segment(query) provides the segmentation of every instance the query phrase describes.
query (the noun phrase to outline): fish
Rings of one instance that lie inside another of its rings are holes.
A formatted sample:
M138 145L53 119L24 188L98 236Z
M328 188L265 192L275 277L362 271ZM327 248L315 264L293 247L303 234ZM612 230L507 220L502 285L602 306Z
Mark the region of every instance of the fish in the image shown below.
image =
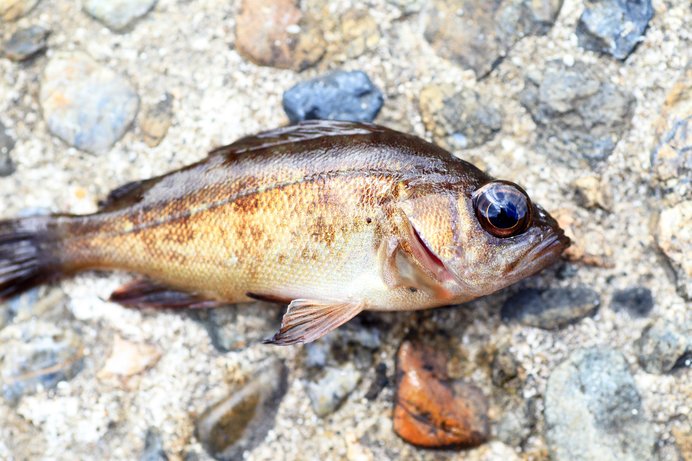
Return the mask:
M109 300L132 308L210 308L225 304L264 300L288 305L279 330L265 342L282 346L314 341L365 311L407 311L464 303L506 287L556 262L570 242L555 220L516 184L492 177L441 148L418 137L373 124L331 121L309 121L249 136L210 152L205 159L164 175L127 184L109 193L96 212L88 215L57 214L0 220L0 301L33 287L89 270L126 270L139 276L113 292Z

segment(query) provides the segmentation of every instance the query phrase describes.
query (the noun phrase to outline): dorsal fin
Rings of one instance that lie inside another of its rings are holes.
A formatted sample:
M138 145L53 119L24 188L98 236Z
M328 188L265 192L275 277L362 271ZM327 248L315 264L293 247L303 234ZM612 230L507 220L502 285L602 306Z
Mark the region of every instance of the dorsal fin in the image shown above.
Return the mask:
M340 121L311 120L264 132L256 135L244 137L229 145L212 150L209 155L224 154L239 154L287 144L292 144L327 137L351 135L366 135L384 132L389 129L372 124Z
M110 192L106 197L98 203L100 211L113 211L131 206L141 201L145 194L158 180L158 178L150 178L152 179L133 181L118 187Z

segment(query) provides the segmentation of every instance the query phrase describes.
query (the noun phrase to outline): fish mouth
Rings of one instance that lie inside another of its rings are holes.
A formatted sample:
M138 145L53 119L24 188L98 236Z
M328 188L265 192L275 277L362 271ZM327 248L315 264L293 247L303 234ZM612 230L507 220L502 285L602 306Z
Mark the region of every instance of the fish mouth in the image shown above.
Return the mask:
M552 233L546 238L538 243L527 255L525 259L529 264L524 269L528 269L528 275L532 274L548 266L553 264L559 260L562 254L571 244L571 240L564 233L563 229L559 229Z

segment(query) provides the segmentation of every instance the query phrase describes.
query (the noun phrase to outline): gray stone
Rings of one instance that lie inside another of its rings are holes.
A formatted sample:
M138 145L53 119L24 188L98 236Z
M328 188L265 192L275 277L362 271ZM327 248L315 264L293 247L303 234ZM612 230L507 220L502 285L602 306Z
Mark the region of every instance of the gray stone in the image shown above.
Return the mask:
M380 331L376 328L364 324L359 316L328 335L314 342L304 345L305 356L304 363L309 368L321 369L328 365L336 365L348 362L354 363L358 369L370 368L372 361L372 352L378 349L381 344Z
M283 108L292 123L311 119L353 121L358 122L372 122L379 112L383 104L384 99L381 91L375 86L364 72L358 71L349 72L340 70L297 84L283 94Z
M535 400L522 400L509 406L504 412L494 429L494 434L497 439L510 446L515 447L519 447L528 439L535 425L535 416L534 414Z
M573 288L554 288L543 290L532 288L525 288L510 296L502 306L501 313L503 320L508 322L515 321L524 325L547 329L558 329L578 321L585 317L594 315L600 306L600 295L593 290L584 286Z
M688 300L692 299L692 257L692 228L689 224L692 220L692 200L687 200L672 206L666 207L660 212L655 237L659 248L668 260L675 274L679 294Z
M90 15L111 29L117 32L122 32L128 29L138 20L146 15L155 5L158 0L86 0L84 4L84 10Z
M282 310L279 305L263 302L255 302L212 309L199 313L215 348L221 352L238 351L269 337L280 327L280 321L282 314Z
M47 38L50 33L48 30L40 26L32 26L28 28L17 30L3 46L2 50L5 56L11 60L19 62L31 58L44 51L47 47Z
M261 369L245 384L231 391L227 398L207 409L196 421L196 436L207 452L218 461L235 461L243 458L243 453L256 447L262 442L273 425L279 406L288 386L287 378L288 372L284 364L278 361L273 361Z
M74 331L61 329L56 324L39 321L34 321L8 326L0 332L0 387L3 397L11 404L17 403L23 395L31 394L40 389L53 389L59 382L71 379L81 371L83 364L83 346L80 338Z
M155 104L147 107L142 111L142 115L139 121L139 125L143 135L145 143L150 147L158 146L164 138L172 122L173 112L173 95L166 93L162 99Z
M320 417L325 417L337 410L338 408L357 386L362 376L352 363L348 363L341 368L327 367L323 376L316 381L306 383L306 391L310 400L311 405L316 415Z
M445 85L431 85L424 88L420 95L419 102L422 118L427 130L431 132L436 142L451 150L476 147L490 141L502 127L502 113L494 104L471 89L463 89L457 92L452 84Z
M425 38L440 56L454 61L466 68L473 70L479 79L488 74L508 53L518 40L528 35L544 35L551 28L562 6L562 0L540 0L536 1L518 0L499 0L490 2L483 0L433 0L431 6L428 10L425 27Z
M0 18L5 21L14 21L27 14L38 4L40 0L0 0Z
M626 289L616 291L613 295L611 302L611 308L615 311L625 310L631 315L635 317L645 317L650 313L654 306L654 302L651 290L645 287L631 287Z
M10 176L16 170L10 154L15 145L15 140L7 133L4 125L0 121L0 177Z
M44 118L51 132L69 144L87 152L100 153L108 150L118 140L122 137L133 121L137 112L139 101L138 95L133 87L127 80L110 69L97 63L87 55L79 52L72 53L62 52L56 54L47 65L40 92L40 100Z
M546 434L552 461L637 461L653 459L656 436L655 431L644 415L640 396L624 357L620 352L606 348L590 348L576 351L553 371L548 380L545 398Z
M163 443L161 435L158 430L151 428L147 431L145 438L145 444L144 449L140 457L140 461L168 461L168 457L163 446Z
M692 352L692 325L679 325L663 320L659 320L644 329L641 336L636 342L639 363L646 372L651 373L662 374L671 371L688 350Z
M519 363L508 347L503 347L496 351L491 362L491 379L494 384L499 387L504 387L511 381L518 377L519 369Z
M636 101L632 95L611 83L593 67L578 61L570 68L561 61L550 61L540 75L527 77L524 89L521 94L521 101L530 113L537 126L537 149L548 157L566 162L576 167L581 167L588 163L593 166L609 157L620 138L629 129Z
M651 0L585 0L586 7L579 19L576 31L580 46L588 50L596 51L609 54L618 59L624 60L634 49L639 42L643 40L643 35L654 13Z

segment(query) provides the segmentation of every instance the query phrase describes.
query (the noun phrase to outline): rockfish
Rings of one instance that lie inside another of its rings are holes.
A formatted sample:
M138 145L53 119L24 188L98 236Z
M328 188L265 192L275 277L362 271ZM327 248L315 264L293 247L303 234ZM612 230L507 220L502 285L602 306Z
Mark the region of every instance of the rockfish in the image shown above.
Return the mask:
M207 159L162 176L127 184L111 192L94 215L58 214L0 221L0 301L34 286L85 270L122 269L145 277L114 291L112 301L135 307L209 307L258 299L289 304L280 329L268 342L283 345L313 341L348 321L363 310L405 311L462 303L498 290L553 264L570 242L553 218L515 184L493 178L442 149L419 138L371 124L311 121L245 138L211 152Z

